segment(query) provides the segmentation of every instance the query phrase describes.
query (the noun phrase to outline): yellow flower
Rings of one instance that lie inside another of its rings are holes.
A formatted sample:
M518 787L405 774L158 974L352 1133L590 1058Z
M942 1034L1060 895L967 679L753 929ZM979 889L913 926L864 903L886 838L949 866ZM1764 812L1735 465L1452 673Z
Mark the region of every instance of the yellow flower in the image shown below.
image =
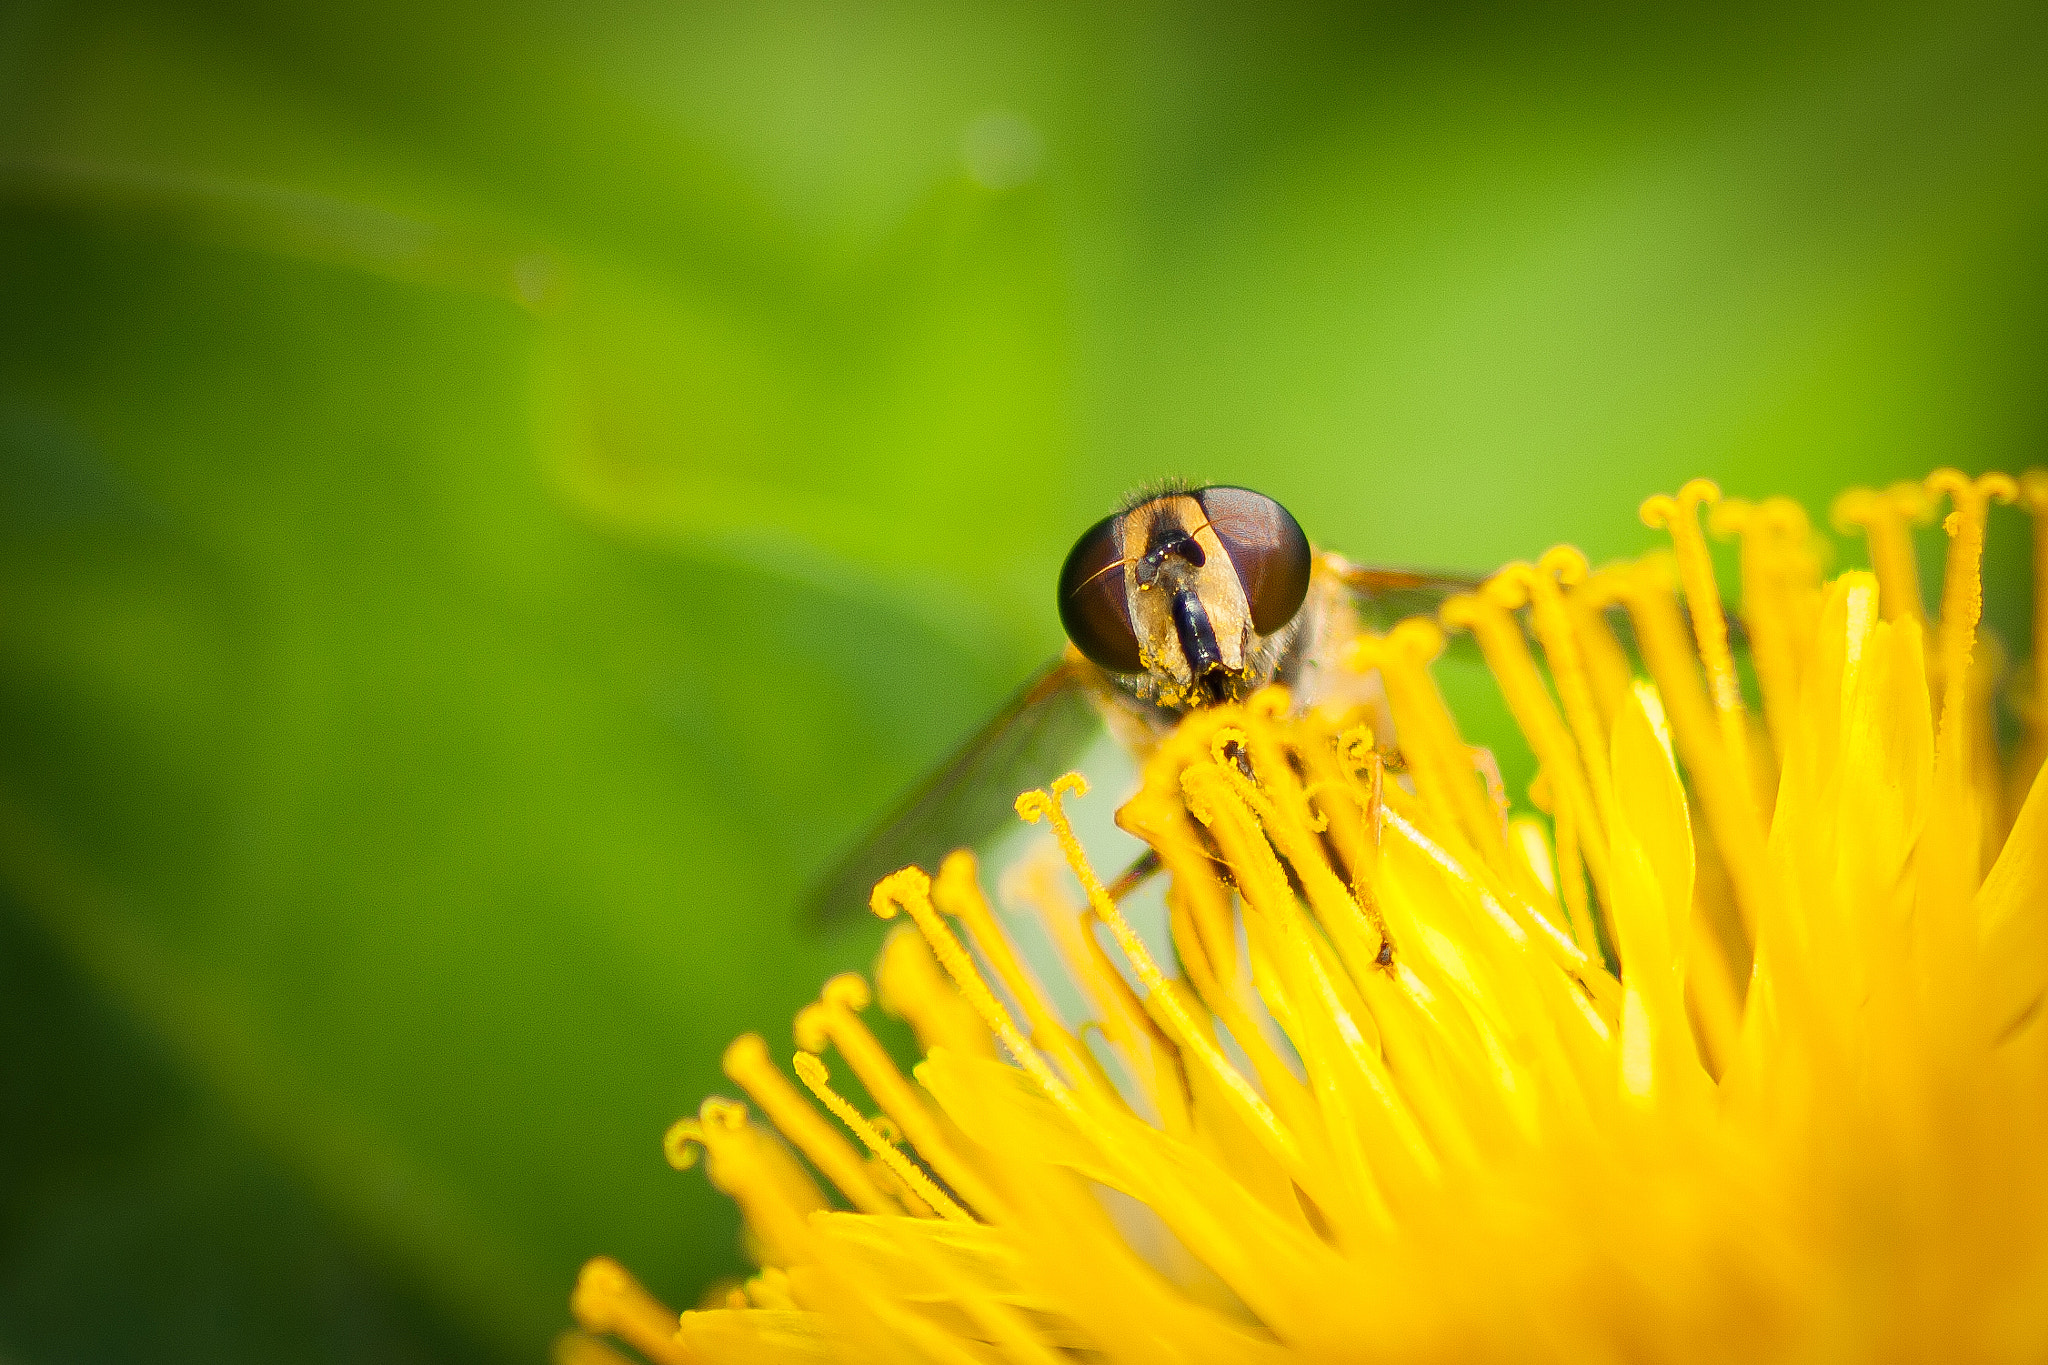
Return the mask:
M1993 717L2002 659L1978 627L1987 507L2020 499L2034 518L2037 613L2048 613L2048 477L1937 473L1921 484L1844 496L1835 521L1866 533L1875 569L1821 582L1814 535L1791 503L1726 504L1704 481L1644 504L1644 521L1671 531L1674 554L1594 572L1569 548L1505 570L1442 617L1474 635L1541 767L1532 795L1549 820L1511 816L1428 671L1443 631L1419 619L1358 643L1354 666L1379 670L1401 742L1398 772L1357 715L1291 717L1284 694L1192 715L1157 751L1119 821L1157 850L1170 873L1171 960L1154 956L1102 889L1063 809L1086 788L1073 776L1019 799L1020 814L1049 824L1085 897L1074 903L1049 874L1026 890L1084 1007L1079 1027L1056 1007L998 924L963 853L931 879L909 868L875 888L876 912L909 915L878 963L880 1005L914 1027L924 1059L906 1079L861 1021L871 993L859 976L837 977L796 1021L798 1089L752 1034L728 1050L725 1069L759 1110L716 1098L668 1134L673 1164L696 1161L741 1206L759 1274L679 1319L602 1258L584 1270L563 1361L618 1361L609 1334L656 1361L2041 1360L2048 1345L2048 783L2034 781L2048 732L2048 669L2018 675L2026 737L2002 769ZM1747 711L1700 520L1740 539L1743 611L1762 716ZM1928 624L1908 531L1946 498L1949 547L1939 615ZM831 1067L855 1077L882 1112L867 1118L836 1089ZM1647 676L1639 677L1609 624L1624 609Z

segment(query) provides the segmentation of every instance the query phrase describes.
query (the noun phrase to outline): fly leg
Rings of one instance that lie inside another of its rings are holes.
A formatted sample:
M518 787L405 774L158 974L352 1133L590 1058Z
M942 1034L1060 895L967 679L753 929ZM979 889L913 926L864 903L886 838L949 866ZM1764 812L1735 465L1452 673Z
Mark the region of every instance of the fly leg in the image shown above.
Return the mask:
M1398 750L1383 749L1374 750L1369 763L1370 780L1365 805L1366 822L1374 847L1380 846L1384 831L1384 799L1385 777L1390 757L1399 762Z
M1112 903L1121 906L1124 900L1161 871L1162 863L1156 851L1149 848L1106 887L1106 893ZM1170 972L1178 970L1177 950L1170 937L1158 951L1163 964Z
M1469 746L1470 760L1474 769L1481 777L1504 832L1509 828L1510 810L1508 796L1497 760L1491 750L1481 746Z
M1149 849L1129 867L1112 881L1106 889L1111 901L1120 905L1123 900L1161 870L1162 864L1156 852Z
M1365 805L1366 824L1374 849L1379 848L1384 834L1385 800L1385 775L1390 766L1397 772L1406 771L1405 761L1395 747L1383 746L1374 750L1369 761L1370 778ZM1382 916L1369 888L1359 882L1352 885L1354 895L1381 937L1380 947L1375 957L1375 965L1385 969L1393 964L1393 945Z

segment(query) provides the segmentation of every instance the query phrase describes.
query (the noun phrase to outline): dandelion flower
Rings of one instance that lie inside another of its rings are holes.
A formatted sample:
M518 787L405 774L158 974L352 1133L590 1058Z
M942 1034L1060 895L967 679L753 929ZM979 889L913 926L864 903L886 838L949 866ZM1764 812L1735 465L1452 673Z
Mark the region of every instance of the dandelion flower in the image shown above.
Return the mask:
M1018 800L1020 814L1050 827L1081 894L1041 877L1029 897L1086 1009L1063 1014L1005 934L965 853L876 887L875 912L904 917L868 982L840 976L799 1017L788 1069L752 1034L727 1051L726 1072L752 1103L714 1098L668 1133L667 1152L738 1201L758 1274L677 1316L606 1259L585 1268L560 1359L594 1365L623 1358L607 1337L654 1361L2015 1360L2048 1359L2048 800L2048 669L2018 670L2011 689L2026 732L2003 766L1993 714L2005 671L1997 643L1981 631L1981 562L1990 505L2018 501L2033 518L2037 613L2048 613L2048 480L1950 472L1838 501L1836 527L1866 536L1874 569L1821 580L1815 534L1790 502L1734 503L1703 480L1642 507L1672 552L1595 572L1569 547L1508 568L1442 613L1357 642L1350 666L1379 671L1400 739L1398 769L1358 715L1295 714L1278 690L1191 716L1153 754L1120 820L1168 869L1171 954L1147 946L1107 894L1067 818L1086 786L1072 775ZM1530 813L1512 814L1445 705L1429 670L1449 628L1473 634L1540 766ZM1708 533L1737 537L1757 710L1746 699L1706 544ZM1922 601L1911 530L1945 505L1948 548L1939 603ZM910 1022L923 1058L906 1077L862 1020L875 1005ZM868 1116L843 1096L850 1075L881 1110Z

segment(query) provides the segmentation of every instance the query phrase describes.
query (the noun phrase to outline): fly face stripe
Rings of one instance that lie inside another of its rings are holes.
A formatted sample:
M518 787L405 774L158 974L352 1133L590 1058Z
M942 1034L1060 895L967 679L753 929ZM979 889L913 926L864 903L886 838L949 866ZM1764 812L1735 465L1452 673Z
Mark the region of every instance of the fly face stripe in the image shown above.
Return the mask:
M1241 675L1252 630L1249 604L1231 557L1194 496L1172 495L1139 505L1124 514L1120 527L1123 554L1138 559L1137 569L1124 575L1128 607L1144 666L1191 694L1201 688L1203 675L1215 668Z

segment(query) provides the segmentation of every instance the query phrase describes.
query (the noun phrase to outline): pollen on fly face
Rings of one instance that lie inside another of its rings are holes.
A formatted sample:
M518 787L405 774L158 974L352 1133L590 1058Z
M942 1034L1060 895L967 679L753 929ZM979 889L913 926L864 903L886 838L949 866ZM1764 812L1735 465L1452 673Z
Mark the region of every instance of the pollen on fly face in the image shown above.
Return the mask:
M1866 535L1875 569L1822 580L1816 535L1791 502L1727 503L1704 481L1643 506L1673 552L1596 570L1569 548L1509 568L1441 613L1356 642L1349 665L1378 673L1400 737L1398 772L1358 715L1295 712L1277 689L1190 714L1158 747L1118 821L1150 844L1169 873L1170 955L1143 941L1099 879L1066 814L1086 785L1071 776L1018 800L1023 817L1048 826L1072 880L1026 897L1085 1009L1061 1012L987 901L967 854L877 886L875 912L903 919L868 981L839 976L800 1015L789 1069L749 1034L724 1059L747 1104L715 1098L669 1132L671 1163L696 1164L741 1207L756 1273L677 1316L606 1259L585 1267L561 1360L768 1361L1889 1358L2039 1360L2048 1348L2048 790L2048 669L2011 668L1982 629L1982 557L1991 506L2018 501L2033 520L2037 644L2048 630L2048 478L1938 472L1922 484L1844 495L1836 524ZM1540 767L1528 813L1514 813L1431 677L1446 628L1472 633ZM1735 539L1754 692L1746 695L1707 533ZM1921 600L1911 529L1946 506L1947 560L1936 611ZM909 1021L922 1057L907 1076L863 1021L874 1007ZM2002 751L1994 716L2005 695L2024 723L2021 743ZM846 1097L850 1078L881 1108L865 1115Z

